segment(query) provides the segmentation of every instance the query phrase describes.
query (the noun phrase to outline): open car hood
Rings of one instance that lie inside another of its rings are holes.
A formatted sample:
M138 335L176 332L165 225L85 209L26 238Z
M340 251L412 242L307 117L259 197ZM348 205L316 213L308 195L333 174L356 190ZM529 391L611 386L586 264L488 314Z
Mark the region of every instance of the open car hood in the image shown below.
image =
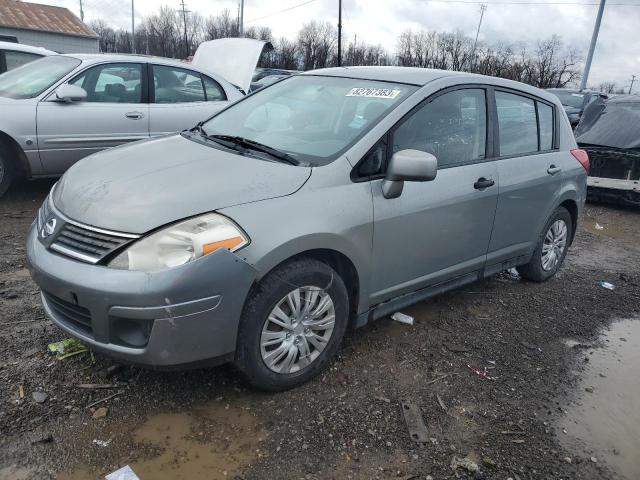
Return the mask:
M200 43L191 63L197 67L218 74L231 83L242 89L246 94L249 90L252 77L264 48L273 49L269 42L246 38L223 38Z

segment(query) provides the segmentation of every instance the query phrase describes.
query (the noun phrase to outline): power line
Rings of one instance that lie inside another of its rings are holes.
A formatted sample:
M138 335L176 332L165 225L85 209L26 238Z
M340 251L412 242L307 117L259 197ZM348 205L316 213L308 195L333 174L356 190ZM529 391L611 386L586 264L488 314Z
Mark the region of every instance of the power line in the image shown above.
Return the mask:
M599 2L549 2L527 1L501 1L465 0L423 0L427 3L447 3L470 4L476 4L480 5L484 4L493 5L565 5L590 6L596 6L600 4ZM640 7L640 3L608 3L609 6L625 6Z
M277 15L281 13L295 9L314 2L318 0L306 0L308 1L283 9L277 11L257 18L249 20L243 23L250 23L264 19L273 16Z

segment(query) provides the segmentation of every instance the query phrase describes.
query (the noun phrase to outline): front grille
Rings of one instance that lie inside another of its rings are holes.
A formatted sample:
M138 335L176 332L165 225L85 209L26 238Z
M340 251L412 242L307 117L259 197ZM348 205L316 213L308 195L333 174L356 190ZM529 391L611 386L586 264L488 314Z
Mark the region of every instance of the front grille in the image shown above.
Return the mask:
M114 250L131 240L131 238L108 233L104 233L96 231L70 223L65 223L62 227L51 245L52 249L72 257L92 263L96 263Z
M43 291L43 296L47 304L57 320L66 324L77 330L89 335L93 333L92 327L91 314L89 310L83 307L67 301Z

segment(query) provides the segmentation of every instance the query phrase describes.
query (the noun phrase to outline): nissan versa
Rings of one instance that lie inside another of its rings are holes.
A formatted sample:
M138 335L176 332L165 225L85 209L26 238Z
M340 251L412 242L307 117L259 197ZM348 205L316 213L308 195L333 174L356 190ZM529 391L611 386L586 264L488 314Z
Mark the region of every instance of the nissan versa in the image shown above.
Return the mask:
M336 353L347 326L360 326L435 294L516 267L524 278L542 282L555 274L563 262L585 200L588 156L577 148L565 111L555 95L520 83L464 73L394 67L329 68L289 77L233 104L190 130L93 154L71 167L53 188L28 234L27 247L31 273L41 289L45 312L61 328L94 349L123 361L157 367L189 366L232 361L253 386L280 391L304 383L324 369Z

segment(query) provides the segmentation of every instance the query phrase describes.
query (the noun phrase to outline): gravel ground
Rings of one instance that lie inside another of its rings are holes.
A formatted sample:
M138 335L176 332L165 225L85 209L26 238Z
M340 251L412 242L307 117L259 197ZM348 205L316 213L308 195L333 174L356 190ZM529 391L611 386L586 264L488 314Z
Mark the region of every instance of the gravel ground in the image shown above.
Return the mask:
M0 204L0 479L96 479L128 463L142 479L281 478L360 478L441 479L448 478L503 479L618 478L588 447L561 447L559 422L576 394L581 367L589 358L587 350L566 345L564 339L592 342L613 319L628 318L640 311L640 211L590 204L562 271L546 284L532 284L506 274L443 295L405 310L417 320L412 327L385 319L348 334L338 359L324 375L295 390L280 394L264 394L245 388L231 367L170 373L115 366L108 358L83 354L60 361L46 353L46 344L64 338L64 334L44 318L36 286L30 279L24 259L24 235L52 182L42 181L16 186ZM428 442L416 443L409 437L400 406L401 402L418 404L428 431ZM452 468L453 457L470 460L465 467ZM596 285L602 279L617 285L613 292ZM78 384L107 384L105 389L78 388ZM34 400L36 390L47 394L42 404ZM115 394L112 398L89 408L89 404ZM486 370L488 378L476 374Z

